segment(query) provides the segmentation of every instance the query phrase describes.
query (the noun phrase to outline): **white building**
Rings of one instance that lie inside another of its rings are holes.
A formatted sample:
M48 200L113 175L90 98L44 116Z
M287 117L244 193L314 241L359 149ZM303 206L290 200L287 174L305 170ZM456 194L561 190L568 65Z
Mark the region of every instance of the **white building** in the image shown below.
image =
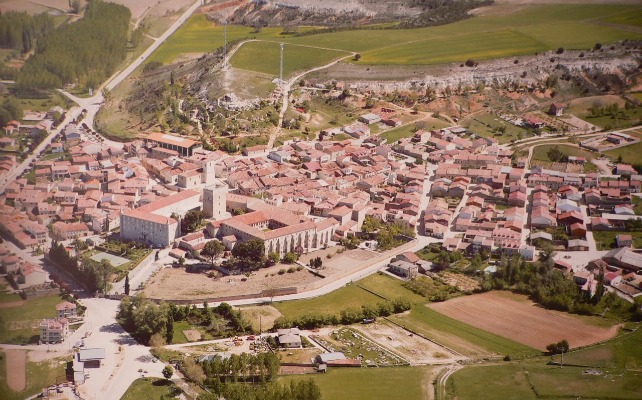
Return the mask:
M57 319L45 319L41 321L40 326L40 343L58 343L63 342L69 333L69 325L67 319L63 318Z

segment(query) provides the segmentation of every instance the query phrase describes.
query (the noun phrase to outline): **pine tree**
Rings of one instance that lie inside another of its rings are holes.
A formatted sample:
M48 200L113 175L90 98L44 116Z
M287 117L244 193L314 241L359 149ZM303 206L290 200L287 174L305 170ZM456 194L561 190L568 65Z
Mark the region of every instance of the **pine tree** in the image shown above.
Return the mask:
M129 296L130 288L129 277L127 274L126 276L124 288L125 295Z
M166 325L166 340L168 344L171 344L173 340L174 330L174 321L173 314L170 310L168 313Z

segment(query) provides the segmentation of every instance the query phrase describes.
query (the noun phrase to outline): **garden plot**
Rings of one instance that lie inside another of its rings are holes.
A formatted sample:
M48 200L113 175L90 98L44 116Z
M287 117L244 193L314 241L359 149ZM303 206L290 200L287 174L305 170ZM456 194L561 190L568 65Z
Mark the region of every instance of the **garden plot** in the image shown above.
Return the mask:
M104 252L101 252L89 257L93 260L99 262L105 259L114 267L118 267L127 263L131 260L119 256Z
M318 336L313 338L315 340L330 351L336 351L343 352L348 358L355 359L360 359L365 366L388 366L407 365L408 361L396 354L366 337L362 333L350 328L342 328L331 332L328 336Z
M431 364L448 363L465 358L461 356L456 356L444 348L417 335L411 333L391 323L378 321L374 323L355 327L355 330L359 331L366 335L380 345L402 356L412 364Z

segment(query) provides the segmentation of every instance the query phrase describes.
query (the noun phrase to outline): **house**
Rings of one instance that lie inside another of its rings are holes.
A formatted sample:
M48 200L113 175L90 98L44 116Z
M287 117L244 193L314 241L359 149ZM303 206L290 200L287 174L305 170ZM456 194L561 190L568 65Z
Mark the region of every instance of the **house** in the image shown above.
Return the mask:
M574 223L569 226L569 232L571 236L579 238L583 238L586 237L587 230L585 225L581 223Z
M300 348L302 345L300 331L298 328L291 328L287 329L277 329L277 341L280 347L289 348Z
M633 242L631 234L620 234L616 235L616 243L618 248L627 247L632 247Z
M564 105L560 103L552 103L549 108L548 113L549 115L556 116L561 116L563 113L564 109Z
M416 277L418 273L418 265L404 261L399 260L391 262L388 266L390 271L391 272L406 279L412 279Z
M244 148L242 152L245 156L252 157L260 156L261 155L267 151L267 146L265 145L258 145L256 146L252 146Z
M25 263L18 268L18 283L26 287L44 284L48 278L48 273L43 270L39 267L34 265Z
M568 246L567 246L569 251L588 251L589 249L588 241L581 239L570 239L572 240L568 240Z
M58 318L62 318L77 317L77 308L76 304L69 302L65 301L60 303L56 305L57 314Z
M363 115L358 118L358 121L369 125L375 123L377 123L381 121L381 116L378 115L373 113L369 113Z
M69 324L66 318L59 318L57 319L45 319L40 322L40 343L59 343L63 342L69 333Z

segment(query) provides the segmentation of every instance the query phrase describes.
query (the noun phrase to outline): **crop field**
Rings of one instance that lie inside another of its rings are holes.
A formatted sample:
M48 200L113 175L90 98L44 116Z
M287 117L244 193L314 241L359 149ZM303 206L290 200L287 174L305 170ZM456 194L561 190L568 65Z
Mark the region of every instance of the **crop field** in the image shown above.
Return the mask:
M524 355L537 353L535 349L514 341L480 329L448 317L424 306L415 306L409 313L388 317L393 321L425 336L466 356L473 357L478 357L495 354L500 355Z
M548 144L535 147L533 151L532 159L535 160L547 161L551 161L546 153L554 147L558 147L560 151L569 156L584 157L588 160L587 165L583 166L585 171L596 170L596 167L591 162L593 158L601 156L600 155L577 147L560 144Z
M388 368L330 368L326 374L304 375L292 375L279 378L279 382L288 384L292 381L296 382L313 379L319 386L323 400L341 400L345 399L358 400L383 399L390 400L423 400L426 387L429 383L429 376L431 371L430 367L392 367Z
M606 343L593 347L564 354L564 368L557 365L547 365L548 357L542 357L525 362L500 365L467 367L453 374L447 383L447 390L450 398L457 398L461 400L476 399L495 399L497 393L502 393L502 398L513 399L561 398L638 399L642 397L641 373L639 368L642 364L642 331L638 330L634 332L624 334ZM560 362L560 356L554 356L553 361Z
M617 334L618 325L607 325L609 321L594 317L583 317L544 309L531 302L524 296L512 294L508 292L488 292L482 294L460 297L441 303L433 303L429 307L438 312L462 322L497 335L537 349L544 350L547 345L564 339L568 340L571 348L588 345L612 338Z
M253 38L323 48L327 51L338 50L359 52L362 56L358 64L395 64L400 65L462 62L468 59L478 60L534 53L562 47L572 49L584 49L593 47L596 42L609 43L624 39L641 39L642 34L629 27L639 25L639 18L635 17L640 10L635 6L604 4L554 4L525 7L522 11L507 15L491 15L472 18L443 26L413 29L343 31L300 36L283 36L281 28L264 28L258 33L249 27L227 26L228 41ZM181 55L209 53L223 45L223 27L207 21L203 15L195 15L152 55L150 61L171 62ZM278 67L279 53L269 46L264 48L257 44L249 48L251 52L241 50L232 60L233 65L244 65L246 69L274 73ZM334 56L314 48L300 48L293 53L308 60L297 61L294 65L321 65ZM601 20L618 21L609 26L601 25Z
M231 60L231 65L236 68L270 74L278 78L280 65L280 44L277 42L258 41L245 43L235 54ZM309 69L317 66L326 64L336 59L349 56L348 52L311 48L303 46L284 44L284 69L283 73L285 78L290 76L295 72Z
M373 274L357 282L357 284L382 296L390 300L393 300L399 298L407 299L413 303L424 303L426 302L425 298L403 287L403 281L389 276L385 274Z

